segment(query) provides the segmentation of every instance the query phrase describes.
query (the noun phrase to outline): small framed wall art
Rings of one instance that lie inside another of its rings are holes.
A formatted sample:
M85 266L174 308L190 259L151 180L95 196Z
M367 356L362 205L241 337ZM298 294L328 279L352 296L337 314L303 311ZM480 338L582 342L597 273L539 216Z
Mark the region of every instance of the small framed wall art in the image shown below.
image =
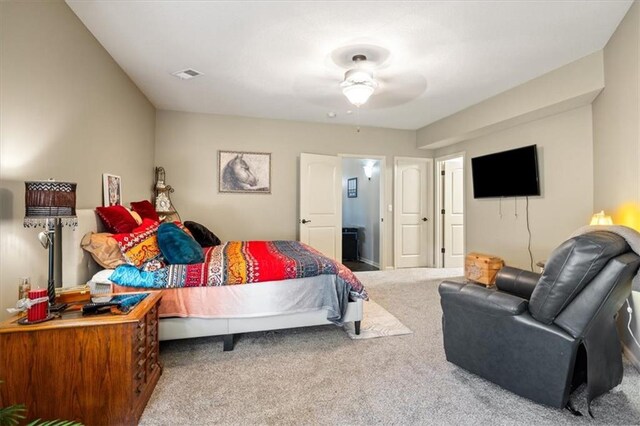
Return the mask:
M347 197L350 198L357 198L357 178L355 177L353 178L349 178L347 181Z
M271 194L271 153L266 153L227 151L219 151L218 166L218 174L219 192L224 193L248 193Z
M122 181L120 176L104 173L103 176L103 206L107 206L122 205Z

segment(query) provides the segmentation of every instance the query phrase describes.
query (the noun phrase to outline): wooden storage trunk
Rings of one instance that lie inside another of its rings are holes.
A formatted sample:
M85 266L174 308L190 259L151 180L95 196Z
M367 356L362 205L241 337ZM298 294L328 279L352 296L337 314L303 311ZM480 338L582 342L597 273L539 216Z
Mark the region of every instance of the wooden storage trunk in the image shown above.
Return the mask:
M490 255L478 253L470 253L466 256L465 263L465 277L469 280L482 284L489 287L494 285L497 272L504 266L504 261L498 257Z

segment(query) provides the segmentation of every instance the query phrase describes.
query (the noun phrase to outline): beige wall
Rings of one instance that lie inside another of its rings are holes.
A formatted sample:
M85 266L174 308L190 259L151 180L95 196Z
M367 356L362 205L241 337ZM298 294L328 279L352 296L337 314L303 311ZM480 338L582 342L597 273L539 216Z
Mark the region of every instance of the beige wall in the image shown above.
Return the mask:
M155 160L157 165L166 168L167 182L175 188L172 198L183 220L192 220L206 225L223 240L296 239L298 226L298 173L300 153L384 155L387 159L385 189L387 204L392 200L392 168L394 155L424 157L431 152L416 149L415 132L376 128L364 128L358 133L354 126L333 125L165 111L157 111ZM218 194L217 159L219 150L232 150L272 153L272 191L271 195L251 194ZM388 236L385 240L385 259L391 264L391 240ZM391 214L384 221L386 236L392 235L392 221Z
M17 283L20 276L31 276L33 284L46 287L47 271L47 253L37 241L37 230L23 228L24 204L24 180L50 179L77 181L77 208L92 208L102 203L101 173L107 172L122 175L124 202L149 197L153 178L153 151L155 124L155 109L66 5L60 1L38 2L4 2L0 4L0 129L0 317L6 316L5 307L14 304L17 298Z
M604 86L603 57L602 50L593 53L508 90L417 130L417 147L432 149L468 140L475 139L515 126L590 104Z
M604 49L605 88L593 103L594 163L594 205L597 210L603 209L612 214L616 223L627 224L640 230L640 210L636 207L640 199L640 19L640 4L635 2Z
M596 210L602 209L611 214L615 223L627 225L640 231L640 4L635 2L607 44L604 50L605 88L593 104L594 164L594 206ZM619 323L623 342L631 359L640 369L640 348L634 342L626 327L630 316L624 308L620 312ZM631 326L636 338L640 339L640 289L636 288L630 301L634 310Z
M437 150L434 157L460 152L466 152L465 176L466 190L466 252L478 251L497 255L505 259L508 265L529 269L530 263L527 249L528 235L526 225L525 198L517 198L517 217L514 197L502 199L502 219L500 215L500 199L473 199L471 158L482 155L537 143L541 191L542 196L529 198L530 207L529 215L532 238L531 244L534 262L545 260L553 249L579 227L587 224L593 210L593 183L592 128L591 106L585 106L580 108L518 126L499 132Z
M598 51L429 125L417 131L417 146L432 147L456 141L462 141L435 150L435 157L466 151L465 179L467 186L467 219L466 223L467 251L479 251L500 255L511 265L529 268L530 262L528 253L524 198L519 198L518 209L519 217L515 217L514 198L502 199L503 218L499 216L500 199L473 199L472 185L471 157L533 144L538 144L542 196L530 198L533 262L546 259L552 249L576 229L586 223L592 214L594 202L592 101L605 85L604 64L604 52Z

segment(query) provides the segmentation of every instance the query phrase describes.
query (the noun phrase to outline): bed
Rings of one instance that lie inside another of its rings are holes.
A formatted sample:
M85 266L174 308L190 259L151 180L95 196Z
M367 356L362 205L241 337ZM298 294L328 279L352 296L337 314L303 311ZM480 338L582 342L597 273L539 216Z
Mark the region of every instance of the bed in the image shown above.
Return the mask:
M223 336L223 350L233 350L236 335L241 333L353 322L358 335L363 314L362 299L348 300L337 322L335 309L331 307L334 301L328 300L331 288L336 286L337 275L319 275L315 277L300 278L281 281L267 281L253 284L154 290L164 292L160 311L159 340L170 340L208 336ZM78 209L78 227L74 230L65 229L62 236L63 270L63 281L68 287L88 282L101 268L79 244L87 232L101 232L102 225L93 210ZM137 291L142 289L113 285L114 292ZM182 309L187 305L192 309Z

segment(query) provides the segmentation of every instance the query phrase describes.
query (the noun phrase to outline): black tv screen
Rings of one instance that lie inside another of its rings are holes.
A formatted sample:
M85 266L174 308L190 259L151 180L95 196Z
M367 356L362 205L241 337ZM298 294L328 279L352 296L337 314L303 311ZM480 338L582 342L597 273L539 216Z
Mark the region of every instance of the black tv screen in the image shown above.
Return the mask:
M537 155L537 148L535 144L525 147L483 156L472 158L472 170L474 198L512 197L519 196L529 196L540 195Z

